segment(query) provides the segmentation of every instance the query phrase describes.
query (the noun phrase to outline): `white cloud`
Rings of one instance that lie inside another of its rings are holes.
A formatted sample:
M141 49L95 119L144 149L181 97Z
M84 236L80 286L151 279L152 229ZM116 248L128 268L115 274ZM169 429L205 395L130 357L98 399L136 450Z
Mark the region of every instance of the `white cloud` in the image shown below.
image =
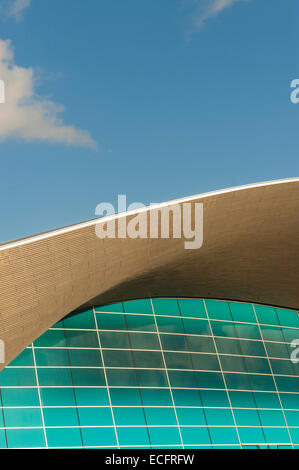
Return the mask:
M15 19L20 19L21 15L23 14L24 10L30 6L31 2L31 0L10 0L9 7L8 5L7 15L9 16L17 18Z
M201 1L196 0L193 4L195 4L195 12L193 15L193 25L194 29L198 29L209 19L216 16L226 9L233 6L235 4L242 1L248 1L246 0L199 0Z
M32 68L27 68L21 67L15 64L14 56L12 46L9 40L5 41L0 39L0 79L4 81L5 85L5 104L0 104L0 141L10 138L20 138L26 141L42 141L72 145L91 147L95 147L96 144L88 131L77 129L76 127L65 125L61 117L64 107L49 100L43 99L36 94L35 87L37 76L36 71Z

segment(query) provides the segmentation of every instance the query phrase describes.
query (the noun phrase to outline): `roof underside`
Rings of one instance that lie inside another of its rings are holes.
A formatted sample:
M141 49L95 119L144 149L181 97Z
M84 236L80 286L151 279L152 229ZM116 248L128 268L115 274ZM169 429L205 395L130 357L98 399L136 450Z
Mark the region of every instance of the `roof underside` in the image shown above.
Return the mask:
M299 306L299 257L298 253L299 225L299 180L286 181L219 192L168 203L170 207L180 206L189 200L193 207L198 202L203 203L204 219L204 238L202 247L197 250L184 250L184 238L156 239L108 239L99 239L95 233L95 225L107 222L105 218L4 245L0 249L0 297L1 307L0 338L5 341L7 364L29 344L59 320L72 311L94 305L103 305L124 300L151 297L198 297L235 300L273 305L297 310ZM147 208L144 212L149 220L150 211L159 209ZM132 220L136 214L129 213L127 221Z

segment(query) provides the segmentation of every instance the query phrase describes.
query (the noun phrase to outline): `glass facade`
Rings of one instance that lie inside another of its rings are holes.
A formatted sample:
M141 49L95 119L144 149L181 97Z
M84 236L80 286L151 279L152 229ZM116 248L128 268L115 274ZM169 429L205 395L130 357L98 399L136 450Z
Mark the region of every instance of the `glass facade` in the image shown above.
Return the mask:
M296 311L236 302L196 299L170 299L135 300L92 309L66 317L46 332L0 373L0 448L216 448L299 448L299 365L289 359L294 349L289 344L299 337L299 317Z

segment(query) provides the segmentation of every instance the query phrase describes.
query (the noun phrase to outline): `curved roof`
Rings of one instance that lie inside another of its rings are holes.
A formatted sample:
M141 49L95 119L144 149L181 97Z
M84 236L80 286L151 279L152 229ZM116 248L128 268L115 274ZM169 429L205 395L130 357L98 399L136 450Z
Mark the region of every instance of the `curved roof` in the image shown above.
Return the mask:
M0 338L6 342L6 364L15 357L29 344L59 320L72 311L94 305L101 305L126 300L149 297L199 297L242 301L266 304L299 310L299 178L294 178L239 187L198 195L90 221L0 245ZM194 208L196 203L203 203L203 245L199 250L184 249L184 238L146 238L142 239L120 238L97 238L95 228L114 220L126 218L128 222L143 212L148 220L152 213L168 206L172 210L187 202Z

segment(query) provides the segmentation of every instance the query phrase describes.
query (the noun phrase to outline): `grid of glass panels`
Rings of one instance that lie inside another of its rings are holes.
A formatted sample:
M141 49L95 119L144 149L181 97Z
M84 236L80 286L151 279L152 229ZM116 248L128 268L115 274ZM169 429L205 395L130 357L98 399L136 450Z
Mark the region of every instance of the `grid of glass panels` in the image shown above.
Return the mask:
M0 374L0 448L9 448L254 448L299 448L299 365L290 360L292 349L290 342L299 337L299 316L295 311L243 303L197 299L171 299L136 300L88 310L67 317L55 325L29 347Z

